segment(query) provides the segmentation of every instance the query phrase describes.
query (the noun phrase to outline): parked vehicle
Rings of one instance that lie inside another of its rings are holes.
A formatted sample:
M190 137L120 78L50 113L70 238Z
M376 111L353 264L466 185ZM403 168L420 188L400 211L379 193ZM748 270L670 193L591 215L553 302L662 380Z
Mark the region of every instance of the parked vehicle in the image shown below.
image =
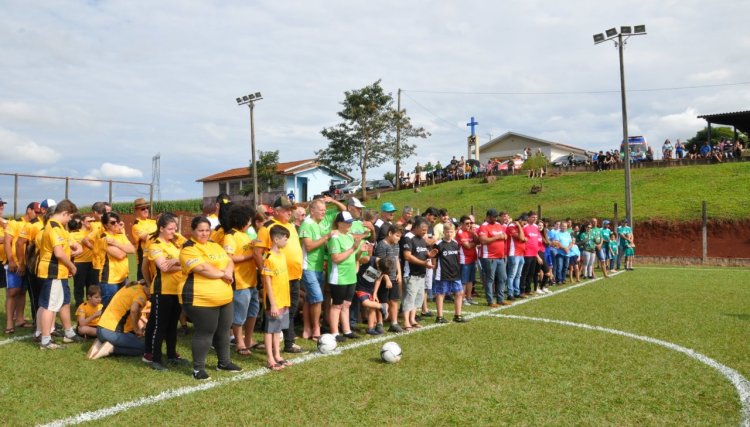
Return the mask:
M354 180L345 186L341 188L342 195L343 194L353 194L357 192L361 191L361 180Z
M373 180L371 181L367 181L366 189L368 190L383 189L393 189L394 187L393 183L387 180Z
M556 167L564 167L585 165L589 163L589 159L583 155L571 154L565 156L561 156L557 158L552 161L552 165Z

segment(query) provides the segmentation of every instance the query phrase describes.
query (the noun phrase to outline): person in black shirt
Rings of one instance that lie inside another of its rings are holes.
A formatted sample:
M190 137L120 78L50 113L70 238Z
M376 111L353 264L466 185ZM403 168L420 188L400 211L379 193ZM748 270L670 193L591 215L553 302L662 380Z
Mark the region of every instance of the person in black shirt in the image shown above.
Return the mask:
M445 323L449 322L443 316L443 304L446 293L454 294L455 307L454 322L466 322L461 313L463 297L463 287L461 282L460 269L460 247L458 243L454 238L455 234L455 226L450 223L445 223L443 231L443 240L437 243L436 248L437 251L433 290L436 300L437 312L436 323Z
M403 273L405 288L402 304L402 311L404 315L404 323L406 330L416 327L421 327L416 320L416 312L424 297L425 275L428 269L432 269L432 258L437 254L436 250L429 251L424 238L428 230L428 221L422 217L417 217L411 231L405 234L401 241L401 249L404 262Z

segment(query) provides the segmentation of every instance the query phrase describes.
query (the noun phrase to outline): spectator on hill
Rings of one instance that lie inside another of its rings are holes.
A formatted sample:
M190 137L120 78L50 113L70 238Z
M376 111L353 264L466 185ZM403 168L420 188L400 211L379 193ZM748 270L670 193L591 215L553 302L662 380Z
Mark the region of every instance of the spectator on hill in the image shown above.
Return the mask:
M685 149L684 145L680 139L677 139L675 146L676 159L681 160L684 158L685 153Z
M673 147L670 140L666 139L662 147L662 155L663 160L668 161L672 159L672 155Z

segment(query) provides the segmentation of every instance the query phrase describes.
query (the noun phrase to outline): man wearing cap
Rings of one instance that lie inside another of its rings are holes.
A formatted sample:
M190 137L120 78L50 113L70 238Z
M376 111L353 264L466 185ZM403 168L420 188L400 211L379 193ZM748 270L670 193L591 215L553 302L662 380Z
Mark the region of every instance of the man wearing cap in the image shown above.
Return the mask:
M28 287L28 280L25 276L25 257L19 260L17 248L19 236L22 229L29 223L36 220L38 210L40 210L38 202L32 202L27 206L25 214L18 220L13 219L6 224L4 230L5 236L3 244L3 249L8 266L6 300L6 314L7 318L6 327L6 332L11 333L15 331L15 327L22 326L28 326L24 316L26 301L25 292ZM36 319L36 311L32 311L32 318Z
M347 203L346 210L350 212L355 219L350 232L353 234L363 234L371 236L376 236L377 234L374 224L368 221L362 221L362 211L365 207L358 198L352 196Z
M510 302L505 300L505 289L507 280L506 261L506 226L497 221L500 215L496 209L492 208L487 211L487 220L479 227L478 236L481 244L480 260L487 303L491 307L497 307L501 305L510 305Z
M149 218L150 212L150 205L144 198L137 198L134 202L134 209L135 219L131 231L133 242L136 248L137 260L137 279L142 281L143 277L141 266L143 263L144 252L147 248L148 236L157 230L157 224L155 220Z
M291 219L294 206L285 195L276 199L273 204L273 218L267 221L258 231L258 236L255 242L254 254L257 265L264 265L264 256L270 249L272 245L269 231L272 226L279 225L287 229L290 234L287 245L281 251L286 257L290 288L290 316L288 328L283 330L284 338L284 353L306 353L303 349L295 343L294 319L297 315L302 272L303 254L299 235Z
M386 202L381 205L381 213L378 219L374 224L376 231L376 242L383 240L388 234L388 230L392 224L392 222L396 208L391 202Z

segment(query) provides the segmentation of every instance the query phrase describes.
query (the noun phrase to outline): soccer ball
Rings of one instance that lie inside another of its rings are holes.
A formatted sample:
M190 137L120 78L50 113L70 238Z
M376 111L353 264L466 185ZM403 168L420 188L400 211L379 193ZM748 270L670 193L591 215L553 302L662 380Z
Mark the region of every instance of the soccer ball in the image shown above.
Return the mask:
M333 352L337 347L337 342L335 336L331 334L322 334L318 340L317 345L318 350L323 354L327 354Z
M402 354L402 350L399 345L395 342L386 342L381 348L380 352L381 358L384 362L389 363L396 363L401 360Z

